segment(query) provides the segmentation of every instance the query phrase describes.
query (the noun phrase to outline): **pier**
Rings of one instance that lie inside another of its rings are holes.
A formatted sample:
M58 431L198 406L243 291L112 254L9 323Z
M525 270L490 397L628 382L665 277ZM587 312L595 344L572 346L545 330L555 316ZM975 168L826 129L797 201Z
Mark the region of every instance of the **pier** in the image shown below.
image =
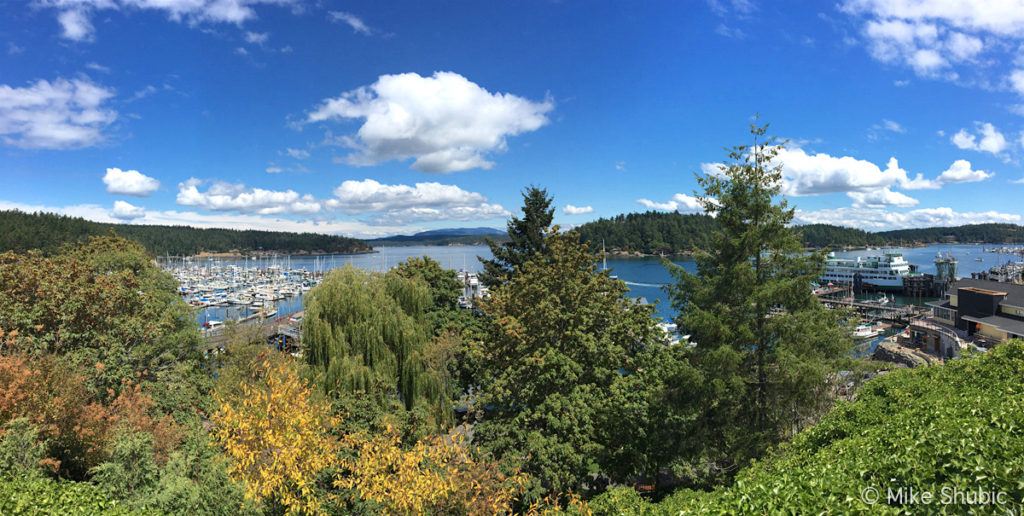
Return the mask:
M852 293L852 286L835 286L816 290L815 294L824 305L830 308L845 308L850 309L865 317L892 323L907 324L912 320L930 313L930 308L913 305L891 306L874 302L860 301L856 300Z
M303 311L298 313L262 320L253 320L237 323L236 329L240 332L244 332L254 329L258 329L260 335L269 343L276 343L280 350L301 350L301 323L293 322L292 318L301 318ZM203 343L199 351L206 353L222 352L234 332L228 331L226 326L213 329L202 330Z

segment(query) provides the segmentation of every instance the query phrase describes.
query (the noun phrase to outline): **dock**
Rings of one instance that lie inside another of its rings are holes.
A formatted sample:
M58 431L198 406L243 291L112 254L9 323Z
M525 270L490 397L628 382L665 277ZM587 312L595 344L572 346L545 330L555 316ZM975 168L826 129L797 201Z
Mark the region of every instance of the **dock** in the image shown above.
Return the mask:
M877 303L855 300L850 286L836 286L816 290L815 294L824 305L830 308L843 308L850 309L863 316L882 321L901 324L908 324L911 320L919 318L931 312L929 308L913 305L891 306Z
M262 320L253 320L237 323L241 327L258 327L261 334L269 344L275 344L280 350L301 350L301 323L296 323L292 321L293 316L301 318L302 312ZM222 327L202 331L203 343L200 348L203 353L210 353L223 352L231 335Z

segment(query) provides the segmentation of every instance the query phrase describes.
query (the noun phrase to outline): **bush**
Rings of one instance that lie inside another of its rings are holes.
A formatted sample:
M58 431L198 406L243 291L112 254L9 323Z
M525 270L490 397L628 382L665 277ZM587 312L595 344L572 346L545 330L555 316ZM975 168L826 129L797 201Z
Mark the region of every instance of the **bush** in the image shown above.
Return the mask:
M732 486L708 492L680 490L657 505L637 505L636 499L614 491L593 501L595 505L629 513L647 511L676 514L707 513L895 513L920 511L923 507L897 501L885 505L886 491L913 488L917 493L932 492L937 501L944 494L984 491L1005 493L1004 505L973 508L982 512L1020 512L1024 491L1024 401L1024 341L1005 343L985 355L956 360L943 366L899 371L866 382L856 401L839 404L816 425L803 432L770 457L742 471ZM882 499L874 506L861 497L868 488L877 489ZM943 508L934 501L930 509L963 512L972 508L962 504Z

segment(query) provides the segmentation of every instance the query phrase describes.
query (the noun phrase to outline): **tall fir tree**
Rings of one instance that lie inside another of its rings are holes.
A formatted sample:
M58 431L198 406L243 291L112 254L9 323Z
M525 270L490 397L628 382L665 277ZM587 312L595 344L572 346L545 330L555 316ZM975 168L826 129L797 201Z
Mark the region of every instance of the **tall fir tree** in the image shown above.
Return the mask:
M524 216L520 218L513 216L507 223L508 242L503 243L487 240L494 259L488 260L481 259L484 268L480 275L481 282L488 287L495 287L508 281L514 273L516 268L521 266L535 254L545 252L546 248L546 234L553 221L554 210L551 206L553 201L546 190L532 185L521 193L525 202L522 209Z
M698 197L703 209L718 220L708 249L696 253L697 273L692 274L677 266L669 266L678 283L670 288L672 303L679 313L677 321L697 345L690 357L714 390L715 403L708 407L705 432L709 455L720 473L731 471L820 416L828 402L826 392L835 361L846 354L851 343L836 314L818 303L810 288L823 269L823 253L804 253L798 233L789 226L795 213L784 199L778 200L783 168L777 159L778 143L765 137L767 126L752 126L753 144L734 147L728 155L732 163L720 165L718 173L697 177L704 193Z

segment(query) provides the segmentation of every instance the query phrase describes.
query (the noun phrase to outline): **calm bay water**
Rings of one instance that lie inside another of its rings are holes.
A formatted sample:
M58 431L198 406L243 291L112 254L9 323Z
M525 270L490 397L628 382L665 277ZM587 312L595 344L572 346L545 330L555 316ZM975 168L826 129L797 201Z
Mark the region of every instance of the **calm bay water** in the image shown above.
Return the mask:
M488 259L492 256L487 246L411 246L407 247L381 247L373 254L311 257L290 257L288 262L277 261L280 265L311 270L340 267L349 264L362 269L377 271L385 270L410 257L429 256L450 269L477 272L483 267L477 257ZM607 263L613 274L625 281L633 297L642 297L655 305L656 314L670 320L674 315L664 287L673 280L660 258L618 258L608 257ZM1020 258L1006 254L988 253L983 250L994 245L955 245L942 244L913 248L888 248L902 253L909 262L918 266L922 273L935 273L934 260L937 252L950 253L959 260L958 275L965 276ZM247 315L245 307L213 307L198 312L197 319L201 322L211 319L224 320ZM295 297L278 302L279 314L285 315L302 309L302 297ZM241 266L270 266L269 260L241 260L220 260L221 264L235 264ZM880 250L860 250L856 251L836 252L837 256L848 257L879 255ZM696 269L695 262L687 259L676 259L672 261L693 273Z

